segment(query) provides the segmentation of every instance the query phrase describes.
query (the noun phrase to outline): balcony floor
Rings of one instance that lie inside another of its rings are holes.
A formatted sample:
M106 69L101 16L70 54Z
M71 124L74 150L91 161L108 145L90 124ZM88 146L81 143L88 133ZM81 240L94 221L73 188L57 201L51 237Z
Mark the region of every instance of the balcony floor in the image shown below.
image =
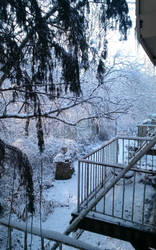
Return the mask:
M79 223L78 228L88 231L108 236L133 243L139 242L143 244L145 248L141 247L140 249L149 249L145 246L156 248L156 228L154 227L142 226L136 223L133 223L125 221L121 219L114 218L110 216L102 215L98 215L100 214L95 212L91 212ZM79 214L78 212L74 212L72 214L74 220Z

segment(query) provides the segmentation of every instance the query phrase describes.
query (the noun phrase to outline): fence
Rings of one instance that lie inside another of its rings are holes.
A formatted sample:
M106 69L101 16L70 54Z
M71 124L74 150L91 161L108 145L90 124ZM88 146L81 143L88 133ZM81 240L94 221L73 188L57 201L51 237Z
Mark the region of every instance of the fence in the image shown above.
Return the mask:
M99 216L104 216L118 221L120 220L145 226L145 225L156 230L156 196L155 189L151 186L156 184L156 148L154 144L156 143L156 137L146 146L146 142L148 142L152 139L148 138L132 137L130 138L118 137L108 142L101 148L88 155L78 163L78 212L80 212L80 216L74 220L65 233L70 232L77 226L79 222L88 212L95 213ZM26 224L22 226L18 223L0 220L0 225L8 228L7 241L8 245L8 249L17 249L13 247L14 231L22 231L23 249L35 249L32 245L32 236L36 236L39 237L40 243L40 249L45 250L45 245L47 246L46 240L49 241L57 242L60 250L66 245L67 245L69 249L73 247L77 249L99 249L95 247L65 235L52 231L32 227ZM143 150L141 152L137 150Z
M139 137L143 137L147 136L151 133L156 129L156 124L152 124L148 125L144 124L143 125L139 125L137 126L138 128L138 135Z
M156 203L156 193L152 186L156 185L156 163L155 146L150 149L150 151L139 160L136 165L123 176L100 201L91 211L95 212L102 216L102 215L110 217L114 219L119 219L143 225L154 226L156 225L156 217L154 208ZM85 159L79 160L78 167L78 211L80 212L85 206L87 207L91 200L96 198L98 191L102 188L106 188L118 174L129 162L136 153L144 144L150 140L150 138L128 137L127 138L121 137L117 137L107 143L99 149L88 155Z

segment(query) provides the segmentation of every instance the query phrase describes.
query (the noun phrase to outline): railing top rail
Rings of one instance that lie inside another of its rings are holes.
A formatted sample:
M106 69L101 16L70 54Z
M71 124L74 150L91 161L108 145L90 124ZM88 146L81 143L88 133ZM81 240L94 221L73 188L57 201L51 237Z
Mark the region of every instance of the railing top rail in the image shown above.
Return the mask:
M120 135L122 136L117 136L116 139L120 139L131 140L147 141L151 141L152 139L152 137L146 137L132 136L126 136L122 135L124 136Z
M7 227L15 229L20 231L29 233L46 239L59 242L66 245L77 248L78 249L89 250L87 249L94 250L100 250L98 247L92 246L90 244L83 242L79 240L74 239L68 236L61 233L50 230L44 230L46 229L39 230L41 229L36 227L32 227L29 225L23 224L15 222L12 222L8 223L8 221L4 219L0 219L0 224Z
M144 147L139 150L136 154L129 162L124 169L122 169L114 179L109 182L107 186L106 186L101 189L100 190L96 197L96 199L90 201L90 202L87 207L83 208L76 219L72 222L65 232L66 234L72 231L89 212L94 208L101 199L102 198L110 191L112 187L116 185L119 180L124 177L124 176L129 170L133 168L133 167L142 157L143 156L156 144L156 136L154 136L151 141L147 143Z
M106 142L100 147L97 149L86 155L83 159L85 159L93 154L97 152L106 146L110 144L118 139L118 137L115 137Z
M119 164L113 163L112 164L110 163L100 162L92 161L84 159L80 159L79 162L87 163L90 164L99 165L105 167L111 167L109 168L114 167L119 169L123 169L128 165L123 164ZM131 168L132 171L142 173L151 174L156 175L156 171L152 170L148 170L139 168L132 167L134 168Z
M84 157L81 159L85 159L93 154L94 154L103 148L107 146L113 142L119 139L132 140L147 141L153 140L152 139L152 137L146 137L130 136L125 136L119 135L121 136L117 136L104 143L102 146L88 154Z
M77 161L81 162L91 164L104 166L113 167L120 167L121 169L121 166L126 166L122 164L110 163L104 162L100 162L84 159L80 159Z
M155 129L156 125L155 123L155 125L153 124L148 124L150 125L144 124L139 124L141 125L137 125L137 127L154 127Z

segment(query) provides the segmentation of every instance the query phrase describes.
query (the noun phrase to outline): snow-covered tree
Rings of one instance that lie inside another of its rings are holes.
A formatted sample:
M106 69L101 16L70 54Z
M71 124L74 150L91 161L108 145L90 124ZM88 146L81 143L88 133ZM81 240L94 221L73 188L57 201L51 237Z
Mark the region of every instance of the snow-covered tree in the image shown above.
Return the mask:
M66 98L64 95L71 91L75 94L74 101L76 106L79 101L75 98L82 93L81 86L81 72L88 69L92 60L96 61L97 78L102 85L106 69L105 66L105 60L107 56L107 29L117 27L125 40L127 37L127 31L131 26L131 21L128 12L128 7L125 0L113 1L108 0L103 2L83 0L79 1L78 0L40 1L35 0L29 1L20 0L16 1L11 1L1 1L0 6L0 13L1 17L0 24L0 30L1 34L0 39L0 70L1 74L0 79L1 97L5 99L6 103L6 108L1 110L1 118L29 118L36 117L36 124L39 141L40 149L43 150L43 140L42 121L41 117L55 116L62 111L60 108L51 111L43 109L44 104L41 100L43 95L50 99L53 106L56 100L63 94L63 102ZM100 45L100 54L95 54L92 45L91 29L95 26L95 20L98 24L96 35L96 40L98 41L101 35L102 28L104 36L101 40L104 41ZM19 108L14 114L10 115L8 112L10 105L14 106L14 102L18 102ZM12 97L7 100L3 95L4 91L8 91ZM71 106L65 105L64 110ZM6 84L5 80L9 80Z
M96 62L96 68L99 85L103 85L104 75L106 72L105 61L107 57L107 32L108 28L118 28L123 38L127 39L127 31L131 26L131 21L128 14L128 8L126 0L108 0L100 2L96 0L91 1L85 0L48 0L44 1L34 0L6 0L0 2L0 101L0 119L15 118L22 119L26 119L26 131L31 118L35 118L38 140L40 149L42 152L44 147L43 132L43 122L42 118L51 118L62 121L59 115L61 112L85 102L89 101L95 97L81 98L82 93L81 82L83 72L89 69L91 62ZM96 35L90 36L92 27L95 26L95 17L98 22L96 40L100 38L102 28L104 36L99 44L99 53L95 53L92 39ZM9 150L9 146L1 140L0 147L0 162L2 167L6 150ZM22 153L14 148L11 152L16 151L17 155L17 162ZM23 174L28 188L31 184L26 182L26 175ZM96 15L93 14L96 5ZM63 122L70 123L63 119ZM93 13L92 17L89 13Z

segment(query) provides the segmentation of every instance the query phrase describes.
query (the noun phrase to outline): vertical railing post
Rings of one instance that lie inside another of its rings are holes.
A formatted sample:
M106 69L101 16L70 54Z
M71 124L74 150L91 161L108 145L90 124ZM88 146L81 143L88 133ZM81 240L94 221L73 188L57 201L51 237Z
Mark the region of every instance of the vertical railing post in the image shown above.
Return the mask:
M114 218L114 210L115 196L115 184L113 187L113 191L112 204L112 215ZM115 166L113 169L113 173L114 177L112 178L115 178Z
M24 236L24 250L27 250L27 231L25 231Z
M124 213L125 199L125 176L123 176L123 188L122 201L122 220L124 217Z
M81 187L80 196L81 197L80 200L81 200L80 205L84 200L84 167L83 162L81 162L80 175L81 173L80 182L80 189Z
M154 152L154 148L153 146L152 157L152 168L151 166L152 169L150 170L154 171L154 166L153 168L154 164L154 155L153 157Z
M62 243L59 243L59 250L60 250L64 249L62 247Z
M119 149L119 143L117 138L116 141L116 165L118 163L118 159Z
M104 179L104 168L106 167L102 167L102 185L103 187ZM104 146L102 149L102 163L104 163Z
M86 187L87 181L87 177L86 179L87 174L86 163L84 163L84 202L86 200L87 192L87 185Z
M8 231L9 245L9 250L12 250L12 232L11 234L12 230L11 227L8 227Z
M146 192L146 182L145 180L144 187L143 196L143 200L142 213L142 223L144 226L144 222L145 210L145 206ZM145 177L144 177L146 181L146 172L145 174Z
M87 188L86 186L87 190L87 206L88 204L89 189L89 163L87 163L87 183L86 184Z
M44 247L44 239L45 238L41 237L41 250L42 250L46 249Z
M124 139L122 139L122 143L123 141L122 146L122 151L123 149L122 155L123 159L122 163L125 164L124 155L124 147L125 147L124 143Z
M128 151L127 156L127 158L128 164L131 158L131 151L130 144L130 140L128 140L127 151Z
M135 201L135 197L136 183L136 172L134 172L133 186L133 191L132 204L132 212L131 219L133 223L134 217L134 209Z
M90 184L89 186L90 188L89 189L91 194L92 190L92 173L93 175L92 171L93 167L91 162L90 167L89 174L90 178L89 176L90 180Z
M77 205L77 211L80 212L80 162L78 159L78 193L77 202L78 200Z

